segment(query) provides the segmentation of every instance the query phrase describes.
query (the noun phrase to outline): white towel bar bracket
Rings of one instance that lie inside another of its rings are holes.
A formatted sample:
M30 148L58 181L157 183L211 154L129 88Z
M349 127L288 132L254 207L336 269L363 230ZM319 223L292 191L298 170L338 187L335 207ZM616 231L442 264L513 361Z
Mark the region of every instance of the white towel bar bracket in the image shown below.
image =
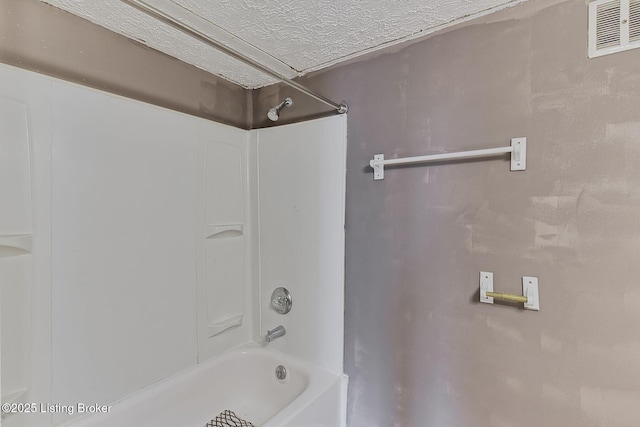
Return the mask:
M382 154L376 154L378 155L374 155L374 159L370 164L371 166L374 170L374 180L380 180L384 179L384 155Z
M521 171L526 170L526 151L527 137L511 138L511 143L509 147L504 147L470 151L449 153L385 160L384 154L376 154L370 164L374 172L374 180L380 180L384 179L384 169L385 165L396 165L418 163L425 163L459 159L464 159L493 156L509 153L511 154L510 171Z

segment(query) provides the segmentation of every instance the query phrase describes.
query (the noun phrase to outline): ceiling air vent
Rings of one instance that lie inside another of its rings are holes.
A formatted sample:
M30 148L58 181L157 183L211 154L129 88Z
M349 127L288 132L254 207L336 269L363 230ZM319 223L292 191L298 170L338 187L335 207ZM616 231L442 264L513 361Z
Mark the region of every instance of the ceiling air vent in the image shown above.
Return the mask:
M598 0L589 4L589 57L592 58L603 55L640 47L640 0Z

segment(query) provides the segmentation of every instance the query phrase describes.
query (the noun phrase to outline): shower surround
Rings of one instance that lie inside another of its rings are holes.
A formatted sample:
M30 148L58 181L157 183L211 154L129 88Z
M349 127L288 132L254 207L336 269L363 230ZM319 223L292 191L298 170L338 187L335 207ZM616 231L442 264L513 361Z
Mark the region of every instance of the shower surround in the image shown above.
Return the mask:
M81 404L111 405L113 413L87 415L59 411L31 414L5 413L3 427L70 425L145 425L144 413L124 409L129 403L165 393L173 399L194 400L209 386L210 397L227 396L228 372L236 371L245 390L267 390L280 386L274 372L278 364L290 368L289 381L301 381L288 402L277 402L257 415L257 422L267 426L270 419L299 419L330 427L344 423L346 378L343 374L344 212L346 117L331 118L260 131L237 129L2 65L0 98L16 108L24 120L7 122L10 129L24 122L28 131L14 134L23 138L3 138L3 144L28 146L33 196L33 226L31 246L21 257L32 257L32 272L10 283L12 289L27 290L31 301L18 306L32 322L22 324L22 347L2 347L4 364L13 349L28 348L31 355L20 387L2 382L3 400L22 390L16 401L76 407ZM293 295L293 309L284 316L271 309L270 294L276 287L286 287ZM283 324L288 334L266 345L265 332ZM200 408L202 425L217 415L219 407ZM206 373L210 380L183 389L188 377ZM266 383L242 375L253 369L261 370ZM229 402L227 410L244 411L246 401ZM245 365L228 354L251 355ZM124 411L132 417L112 421Z

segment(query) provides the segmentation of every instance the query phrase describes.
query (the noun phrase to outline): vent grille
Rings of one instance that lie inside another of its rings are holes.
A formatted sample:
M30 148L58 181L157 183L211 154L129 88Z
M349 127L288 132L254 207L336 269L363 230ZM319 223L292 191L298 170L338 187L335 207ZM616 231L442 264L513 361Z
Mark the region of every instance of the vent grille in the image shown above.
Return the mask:
M619 46L621 42L620 32L621 26L621 17L620 0L615 1L609 1L597 6L596 37L596 45L597 49L601 49L613 46Z
M629 32L629 36L630 42L640 42L640 0L632 0L630 6L629 21L630 27Z
M596 0L589 4L589 58L640 47L640 0Z

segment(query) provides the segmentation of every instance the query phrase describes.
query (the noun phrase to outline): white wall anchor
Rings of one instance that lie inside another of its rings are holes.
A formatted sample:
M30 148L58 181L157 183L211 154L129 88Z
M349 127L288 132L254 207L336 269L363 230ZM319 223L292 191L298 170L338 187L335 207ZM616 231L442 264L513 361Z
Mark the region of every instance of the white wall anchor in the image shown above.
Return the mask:
M515 302L519 302L524 304L524 309L539 311L540 307L539 303L538 278L536 277L522 276L522 283L523 295L517 295L493 292L493 272L480 272L480 303L494 304L494 299Z

